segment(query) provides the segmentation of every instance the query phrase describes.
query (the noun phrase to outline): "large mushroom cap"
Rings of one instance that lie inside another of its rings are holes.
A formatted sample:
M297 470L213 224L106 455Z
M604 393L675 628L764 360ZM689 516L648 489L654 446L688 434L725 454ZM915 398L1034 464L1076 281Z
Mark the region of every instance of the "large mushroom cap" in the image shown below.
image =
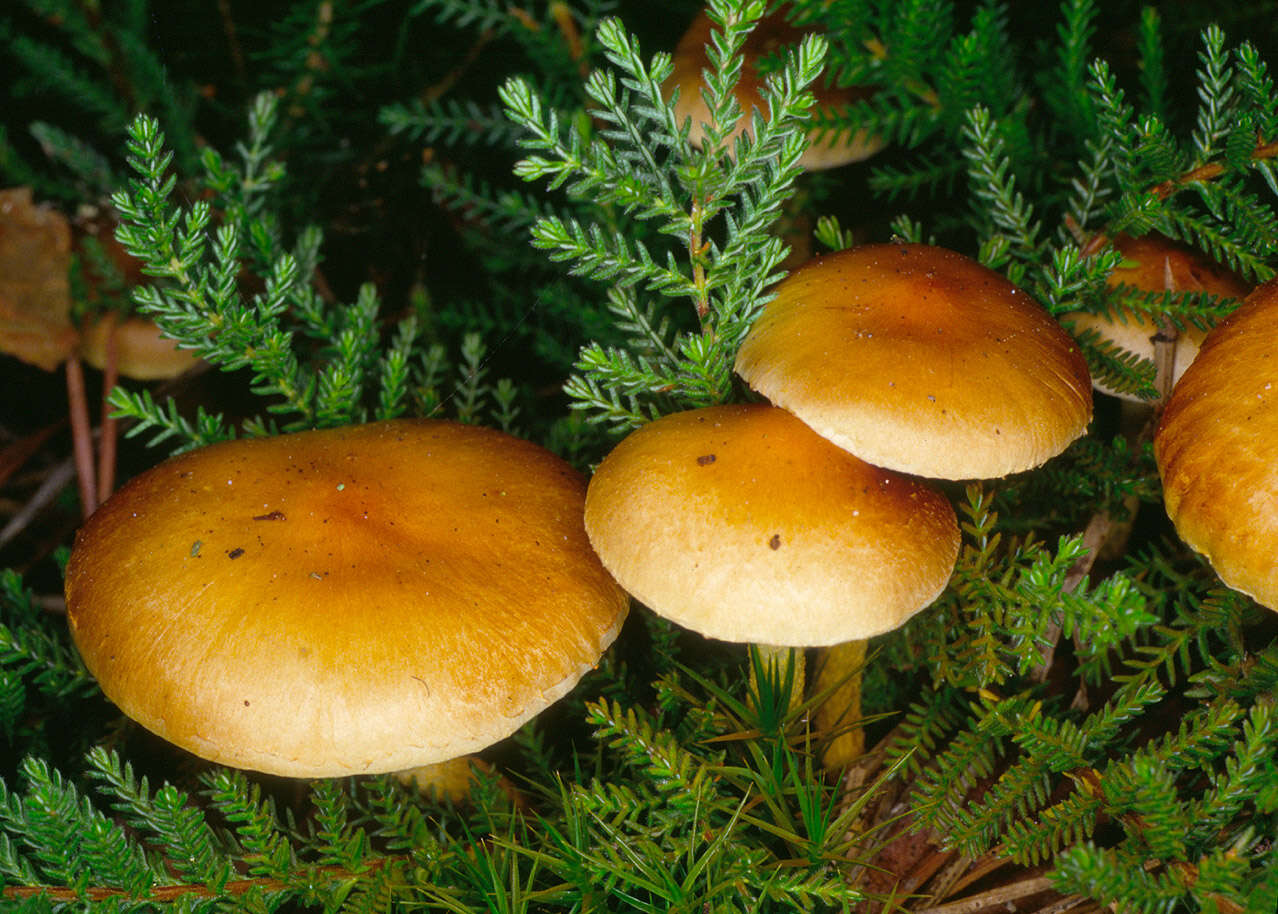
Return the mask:
M600 465L589 485L585 524L597 553L623 586L660 615L712 638L798 646L827 645L890 631L935 599L949 580L960 542L953 509L944 497L914 480L871 466L831 444L785 411L762 404L706 408L662 417L628 436Z
M811 261L781 283L737 353L736 371L755 389L835 443L871 463L924 476L956 479L995 477L1035 467L1061 451L1084 431L1091 417L1091 385L1086 365L1075 343L1036 302L997 273L958 253L925 245L891 244L862 246Z
M77 537L66 575L68 612L75 643L105 692L124 712L160 736L213 761L290 776L330 776L404 769L476 751L506 736L571 688L615 637L628 601L591 552L583 527L584 481L550 452L496 431L422 419L219 444L172 459L133 479L90 518Z
M1278 609L1278 347L1278 282L1272 280L1256 289L1243 305L1208 335L1198 356L1172 392L1154 439L1155 455L1163 482L1167 511L1183 541L1206 556L1223 581L1269 607Z
M711 66L706 50L716 26L704 9L693 21L672 54L673 71L665 86L667 93L679 88L675 110L678 121L691 118L689 140L698 148L705 139L705 125L713 119L703 94L705 86L702 73ZM770 110L761 91L766 79L758 67L761 58L790 46L798 46L805 32L788 24L780 11L762 17L742 45L742 71L734 93L743 113L731 134L733 138L749 130L752 109L767 115ZM809 170L829 169L869 158L885 145L882 139L861 130L845 135L809 133L810 143L800 159L801 166ZM818 106L831 109L846 107L870 96L873 91L864 87L830 88L814 86L812 90Z

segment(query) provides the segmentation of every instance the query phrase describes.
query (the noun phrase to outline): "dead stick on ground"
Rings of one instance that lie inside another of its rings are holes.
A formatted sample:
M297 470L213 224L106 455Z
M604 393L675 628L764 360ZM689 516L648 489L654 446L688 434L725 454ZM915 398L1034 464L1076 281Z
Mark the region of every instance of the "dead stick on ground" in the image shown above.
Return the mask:
M963 899L934 907L920 909L914 914L971 914L1015 900L1051 890L1053 885L1048 877L1036 877L1006 885Z

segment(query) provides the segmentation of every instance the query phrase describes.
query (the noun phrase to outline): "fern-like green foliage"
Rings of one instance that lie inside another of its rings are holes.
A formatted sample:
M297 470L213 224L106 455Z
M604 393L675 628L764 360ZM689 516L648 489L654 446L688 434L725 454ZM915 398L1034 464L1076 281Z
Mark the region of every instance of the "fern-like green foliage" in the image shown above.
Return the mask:
M0 178L36 186L45 194L74 201L99 201L120 185L122 174L113 152L118 146L118 135L138 112L149 111L164 119L182 165L191 167L198 159L194 112L197 94L193 80L174 85L159 50L150 41L151 10L146 0L104 5L63 0L21 0L0 19L0 42L15 70L8 92L10 100L54 97L74 113L75 130L42 118L27 125L5 124L0 133ZM32 159L22 143L7 134L16 126L24 126L54 168L53 174ZM21 29L19 23L35 19L54 26L52 36ZM97 124L97 131L85 133L85 124Z
M1197 249L1252 284L1272 277L1278 258L1278 91L1266 61L1270 4L1245 13L1188 2L1182 16L1078 0L1047 10L995 0L712 0L713 34L701 91L712 114L697 148L666 84L680 16L697 5L471 0L297 4L276 28L243 142L195 144L189 114L154 95L145 117L100 80L70 78L93 66L156 68L140 0L92 17L96 5L27 0L74 41L75 60L55 40L20 37L5 17L0 41L64 94L80 86L93 116L126 131L124 166L91 138L45 119L34 134L69 171L51 179L0 142L4 172L74 199L111 182L123 241L149 276L132 298L179 343L247 381L261 405L243 424L140 387L111 395L137 431L181 449L231 437L412 415L443 415L532 435L587 467L615 436L666 412L746 397L730 372L738 345L784 271L788 244L807 229L828 250L889 237L954 246L1014 280L1068 326L1075 311L1206 330L1237 305L1201 292L1116 285L1117 237L1158 233ZM847 771L826 771L822 754L834 734L812 730L819 695L799 694L795 669L700 639L638 609L613 648L573 693L488 754L465 803L420 794L390 775L295 785L182 760L112 717L72 648L56 604L12 571L0 577L0 728L11 758L0 782L0 900L18 910L667 912L919 910L950 900L945 873L969 861L984 874L1044 872L1062 910L1087 903L1119 911L1272 914L1278 904L1278 630L1273 613L1225 586L1166 524L1148 430L1122 427L1116 405L1100 399L1094 430L1042 470L947 491L957 500L964 539L951 583L935 604L877 643L863 683L870 751ZM479 273L449 287L428 270L342 298L321 280L336 233L297 223L325 166L354 157L363 176L420 169L421 197ZM767 57L766 110L745 110L734 94L745 37L772 11L813 33ZM817 177L799 171L811 130L822 136L866 131L889 143L875 163ZM1098 381L1155 400L1153 365L1088 332L1076 336ZM414 84L362 94L425 26L447 37L430 61L405 68ZM358 112L386 135L367 156L337 142ZM813 91L824 84L872 89L854 106L822 107ZM918 847L953 864L933 878L910 871ZM140 54L118 60L102 35L133 36Z
M250 909L293 902L349 912L425 903L437 910L527 910L760 911L832 911L866 900L866 893L845 883L835 865L856 850L847 828L862 807L840 808L838 787L814 776L812 759L797 714L763 740L740 737L758 723L750 706L733 701L720 686L671 673L665 687L681 698L658 714L600 699L586 705L586 721L593 729L593 747L581 745L580 779L533 782L539 801L535 815L512 803L511 789L481 775L465 809L434 801L386 776L356 781L320 781L312 785L302 822L242 773L213 767L200 777L199 798L169 783L156 787L114 752L95 748L87 758L89 784L81 788L36 758L22 763L19 791L0 793L0 877L5 898L108 903L128 909L163 902L182 910L212 910L229 903ZM689 701L703 703L713 693L725 698L722 714L687 714Z
M609 283L608 304L625 342L619 348L588 343L565 390L593 418L626 429L668 410L724 402L732 393L731 361L746 330L768 297L766 293L786 250L770 230L780 214L780 202L799 173L798 159L805 147L805 120L814 100L805 90L821 71L826 44L816 36L805 41L764 89L771 117L751 112L752 131L730 141L732 124L745 115L733 92L740 70L739 49L766 6L754 2L735 10L729 4L711 4L711 16L721 27L714 41L705 94L714 123L698 150L688 140L689 123L678 123L661 87L672 71L669 56L660 53L645 61L637 43L615 19L603 22L597 36L611 67L593 72L585 87L596 124L566 120L546 104L526 79L509 80L500 91L509 115L527 134L520 144L531 153L515 165L516 174L528 180L544 180L553 191L562 188L570 203L584 204L588 219L541 215L532 224L532 242L553 260L567 262L572 273ZM635 222L653 225L660 248L630 237ZM681 302L686 314L670 316L668 299ZM695 328L679 332L689 312L696 317Z
M462 348L461 378L452 390L441 391L447 363L441 346L421 346L414 316L402 320L384 343L379 317L380 301L373 285L362 286L354 302L325 301L313 283L323 236L317 227L305 227L289 249L269 206L271 190L283 177L283 165L271 159L270 135L279 114L275 97L261 94L251 110L248 140L238 147L239 163L231 163L210 149L203 156L205 186L213 199L182 208L173 202L176 180L158 121L142 116L130 126L129 154L136 178L112 199L123 220L116 236L156 281L135 291L136 304L168 335L223 371L249 370L252 390L266 401L266 413L286 417L282 423L261 415L245 420L244 428L251 435L393 418L410 411L427 415L448 402L462 421L479 421L492 396L496 424L510 429L518 411L512 382L484 385L484 346L478 335L468 336ZM180 415L172 401L157 404L148 391L115 390L112 401L121 416L135 419L132 435L154 430L153 443L177 436L182 450L229 438L234 434L221 417L199 410L193 421ZM260 277L262 291L248 296L241 290L244 271ZM215 202L221 224L212 225Z

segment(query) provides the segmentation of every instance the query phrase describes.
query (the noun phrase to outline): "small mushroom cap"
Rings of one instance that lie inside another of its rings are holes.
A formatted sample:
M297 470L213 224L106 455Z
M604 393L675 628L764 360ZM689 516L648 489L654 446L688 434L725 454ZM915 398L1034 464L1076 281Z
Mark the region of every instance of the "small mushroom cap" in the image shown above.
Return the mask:
M585 527L602 561L626 589L660 615L707 636L731 641L803 646L828 645L889 631L932 602L949 582L960 541L953 509L945 498L919 482L869 465L831 444L788 413L771 406L757 404L713 407L665 416L632 433L601 463L589 485Z
M749 385L843 448L876 465L923 476L955 479L996 477L1034 467L1056 455L1084 432L1092 413L1091 383L1086 365L1073 339L1029 296L995 272L958 253L926 245L890 244L858 247L810 261L776 287L776 298L765 307L739 350L735 368Z
M1092 329L1101 338L1124 350L1147 360L1154 359L1156 337L1159 331L1144 313L1133 313L1116 316L1086 312L1073 312L1064 316L1065 320L1071 323L1076 334ZM1190 324L1183 331L1176 333L1173 382L1177 382L1196 357L1206 332ZM1093 385L1096 390L1131 402L1149 402L1143 398L1111 387L1094 377Z
M700 147L705 137L705 124L713 119L702 93L705 88L702 72L711 66L706 50L716 26L703 10L693 21L672 54L673 71L664 87L668 94L678 87L679 95L675 110L679 123L691 118L689 138L694 146ZM733 139L749 130L752 108L768 116L769 107L761 92L766 79L757 69L759 58L790 46L797 46L806 33L788 24L781 12L775 12L761 18L743 44L741 73L735 91L743 113L731 135ZM869 158L886 145L882 139L860 130L851 134L811 133L809 145L800 159L801 167L810 170L828 169ZM834 109L848 106L872 95L872 90L859 87L836 89L813 85L812 90L819 107Z
M1160 292L1167 290L1169 278L1173 291L1206 292L1218 297L1243 299L1250 289L1237 275L1193 249L1156 234L1137 237L1121 235L1114 239L1114 246L1123 256L1125 262L1111 272L1108 283L1111 288L1126 285L1141 291Z
M1123 235L1114 239L1114 247L1124 256L1124 263L1111 272L1107 284L1112 290L1125 286L1142 292L1207 292L1217 297L1243 299L1248 293L1248 288L1236 275L1193 250L1161 236L1152 234L1136 238ZM1078 332L1092 329L1103 339L1144 359L1154 358L1154 338L1158 329L1144 313L1134 313L1115 316L1084 312L1073 312L1062 317ZM1195 357L1207 332L1190 324L1176 336L1173 381L1178 381ZM1133 402L1146 402L1137 396L1111 388L1097 379L1093 379L1094 387L1099 391Z
M1257 288L1234 313L1219 324L1207 337L1197 358L1174 388L1155 435L1154 450L1163 483L1167 511L1183 541L1207 558L1224 583L1275 610L1278 606L1278 442L1278 282L1271 281Z
M142 726L208 760L287 776L324 777L405 769L475 752L501 739L569 690L616 636L629 601L591 552L583 527L584 481L566 463L535 445L486 429L441 421L406 420L215 445L168 460L129 482L89 519L78 535L67 571L68 614L74 640L106 695Z
M180 349L174 341L164 336L155 322L132 316L121 321L110 315L92 323L84 330L81 341L81 354L88 363L102 371L106 366L108 341L114 326L117 370L123 376L143 381L173 378L199 365L201 360L190 350Z

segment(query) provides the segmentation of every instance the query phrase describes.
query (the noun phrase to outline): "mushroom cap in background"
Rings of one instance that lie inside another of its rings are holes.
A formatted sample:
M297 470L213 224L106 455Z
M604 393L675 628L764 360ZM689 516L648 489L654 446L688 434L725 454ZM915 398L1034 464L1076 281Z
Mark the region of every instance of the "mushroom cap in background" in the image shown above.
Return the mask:
M1113 291L1126 287L1142 292L1205 292L1220 298L1242 299L1249 293L1248 287L1237 275L1188 247L1156 234L1136 237L1121 235L1114 239L1114 246L1125 261L1111 272L1106 285ZM1063 320L1072 324L1076 333L1092 329L1103 339L1144 359L1153 359L1158 328L1145 313L1135 312L1112 315L1078 311L1063 315ZM1178 380L1196 356L1207 331L1190 324L1176 336L1173 383ZM1095 390L1132 402L1149 402L1133 394L1116 390L1093 377Z
M442 421L401 421L224 443L172 458L126 484L79 531L67 571L67 605L72 634L86 663L110 699L147 729L208 760L287 776L324 777L405 769L475 752L501 739L571 689L618 633L629 602L589 548L583 527L584 481L569 465L540 447L492 430Z
M1278 610L1278 280L1259 286L1234 313L1219 324L1207 337L1198 356L1174 388L1155 435L1154 450L1163 484L1167 512L1184 542L1206 556L1224 583L1255 598L1259 603Z
M858 247L812 260L779 284L739 350L735 368L749 385L841 447L878 466L929 477L956 479L997 477L1034 467L1059 453L1084 432L1093 412L1089 372L1075 342L1037 302L997 273L960 254L942 248L913 244L883 244Z
M173 378L201 364L201 359L191 351L179 348L174 340L164 337L155 322L138 317L129 317L121 320L109 314L96 320L81 332L81 355L90 365L102 371L106 367L108 340L114 326L117 365L117 371L123 376L143 381Z
M66 218L53 206L34 203L32 188L27 187L0 188L0 353L11 355L51 373L74 353L78 338L70 318L72 304L69 274L72 258L72 234Z
M950 578L960 543L957 522L949 501L918 481L871 466L830 443L785 411L765 404L712 407L664 416L630 434L602 461L589 485L585 522L593 547L621 585L657 613L703 635L724 640L798 646L828 645L892 630L937 598Z
M1086 312L1072 312L1062 317L1072 325L1073 331L1079 335L1088 330L1095 331L1099 338L1146 360L1153 360L1155 352L1155 339L1160 329L1144 314L1135 312L1116 316ZM1173 384L1177 382L1196 357L1207 332L1191 324L1176 334L1174 354ZM1093 376L1093 386L1098 391L1133 403L1147 403L1151 401L1134 394L1114 388Z
M700 147L705 137L705 124L713 119L702 93L705 87L702 72L711 66L706 50L711 41L715 26L704 9L693 21L672 54L673 71L663 87L668 96L677 86L679 94L675 109L678 122L691 118L689 138L694 146ZM761 91L766 79L756 68L760 57L799 44L808 32L788 24L780 11L761 18L743 44L742 51L743 62L735 93L743 113L731 135L731 139L749 131L752 109L758 109L766 118L770 109ZM886 145L881 138L859 130L848 135L825 132L819 137L814 131L809 133L809 145L800 159L800 165L807 170L829 169L869 158ZM851 105L870 96L874 90L862 87L825 88L817 84L810 87L819 107L832 109Z
M1150 234L1138 237L1120 235L1114 239L1114 245L1125 261L1111 272L1107 283L1112 289L1124 284L1140 291L1153 292L1166 291L1169 276L1175 292L1206 292L1218 297L1242 299L1250 292L1249 287L1239 276L1194 249L1157 234Z

